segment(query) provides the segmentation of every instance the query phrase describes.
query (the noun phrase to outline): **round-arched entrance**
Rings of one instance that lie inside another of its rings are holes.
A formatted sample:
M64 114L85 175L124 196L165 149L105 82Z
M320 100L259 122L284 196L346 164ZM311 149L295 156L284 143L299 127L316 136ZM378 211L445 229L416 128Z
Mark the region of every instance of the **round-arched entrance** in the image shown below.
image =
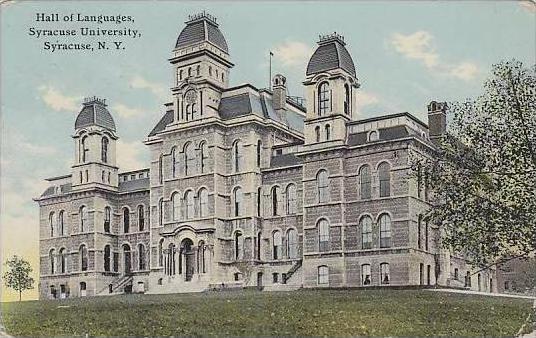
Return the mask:
M195 252L193 248L193 241L187 238L181 241L180 249L181 263L184 262L185 281L191 281L195 271Z

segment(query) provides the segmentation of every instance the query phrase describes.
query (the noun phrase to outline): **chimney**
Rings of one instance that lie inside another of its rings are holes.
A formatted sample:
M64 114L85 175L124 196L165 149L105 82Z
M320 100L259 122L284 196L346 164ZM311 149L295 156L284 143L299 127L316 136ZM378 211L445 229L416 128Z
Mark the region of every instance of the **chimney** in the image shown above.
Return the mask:
M273 84L272 86L273 90L273 107L275 111L279 114L285 109L286 99L286 78L280 74L276 74L272 80Z
M427 108L428 108L428 120L429 136L431 140L434 144L438 144L441 140L446 131L446 112L448 107L446 102L441 102L431 101Z

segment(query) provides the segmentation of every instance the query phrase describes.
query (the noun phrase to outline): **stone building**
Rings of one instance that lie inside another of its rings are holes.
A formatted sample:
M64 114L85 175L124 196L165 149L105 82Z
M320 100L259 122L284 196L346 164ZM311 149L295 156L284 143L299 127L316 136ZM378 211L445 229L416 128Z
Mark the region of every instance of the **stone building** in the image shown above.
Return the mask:
M163 116L144 141L150 153L148 168L122 173L116 163L116 126L104 100L96 98L86 99L75 123L73 138L75 161L70 174L48 179L50 186L37 200L40 207L40 296L59 298L134 292L161 293L192 292L218 288L261 286L267 291L303 288L432 285L467 287L477 290L494 290L493 274L485 271L466 279L471 270L464 259L440 248L438 228L424 219L430 198L425 178L409 176L410 159L432 157L435 143L446 129L446 104L433 102L428 105L428 125L407 112L358 120L356 116L356 94L360 87L354 63L342 36L335 34L320 37L317 48L309 61L303 84L307 93L305 99L288 96L286 78L279 74L274 76L271 89L259 89L249 84L229 87L230 70L233 66L226 41L214 17L204 13L190 17L178 38L169 61L175 78L171 88L173 100L165 104Z

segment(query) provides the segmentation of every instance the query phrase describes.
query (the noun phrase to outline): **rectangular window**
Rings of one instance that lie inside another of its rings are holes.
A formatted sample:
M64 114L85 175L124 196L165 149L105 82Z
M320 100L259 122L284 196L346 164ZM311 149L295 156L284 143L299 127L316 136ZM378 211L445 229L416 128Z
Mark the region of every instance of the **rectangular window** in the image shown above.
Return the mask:
M419 284L422 285L424 284L424 264L422 263L420 263L419 268Z
M114 272L118 272L119 253L115 252L113 254L113 268Z
M274 284L278 283L278 277L279 277L278 273L274 273L272 274L273 278L273 282Z
M362 266L362 285L364 286L371 285L371 267L369 264L365 264L363 265Z
M431 285L431 266L429 265L427 265L427 285Z
M384 263L380 264L380 283L384 285L390 284L390 277L389 264L387 263Z
M329 283L329 268L326 266L319 266L318 269L318 284L321 285L328 285Z

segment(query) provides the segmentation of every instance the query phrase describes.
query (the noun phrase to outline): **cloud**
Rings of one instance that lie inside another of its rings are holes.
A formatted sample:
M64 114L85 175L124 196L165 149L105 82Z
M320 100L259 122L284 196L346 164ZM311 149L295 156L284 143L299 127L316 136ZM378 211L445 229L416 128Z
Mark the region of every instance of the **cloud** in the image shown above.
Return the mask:
M168 99L168 92L165 86L158 83L151 82L138 75L131 79L129 83L130 87L138 89L147 89L156 96L161 99Z
M120 103L113 105L112 110L115 112L120 116L124 118L128 118L141 116L144 112L136 108L129 107L123 104Z
M45 104L51 108L56 111L70 111L68 112L78 111L82 97L80 96L69 96L62 93L54 87L50 86L42 86L38 88L41 95L41 99L45 102Z
M379 102L379 98L376 94L369 92L361 90L358 90L356 94L357 114L361 115L363 112L363 108L366 106L375 104Z
M530 1L520 1L519 4L521 7L523 9L527 11L532 14L536 13L536 2L534 2L534 0Z
M441 61L439 53L435 50L434 37L431 33L424 31L418 31L411 34L406 35L398 33L393 33L389 41L390 45L399 53L408 58L421 61L427 69L432 70L434 74L444 76L457 78L466 81L474 79L479 72L477 65L468 61L464 61L457 63L448 63Z
M117 162L121 172L140 169L147 167L147 163L143 160L144 146L141 141L127 142L122 140L118 140L117 145Z
M272 48L272 52L274 53L274 58L280 62L285 67L304 66L310 57L314 49L313 47L306 44L302 42L296 41L286 41Z

